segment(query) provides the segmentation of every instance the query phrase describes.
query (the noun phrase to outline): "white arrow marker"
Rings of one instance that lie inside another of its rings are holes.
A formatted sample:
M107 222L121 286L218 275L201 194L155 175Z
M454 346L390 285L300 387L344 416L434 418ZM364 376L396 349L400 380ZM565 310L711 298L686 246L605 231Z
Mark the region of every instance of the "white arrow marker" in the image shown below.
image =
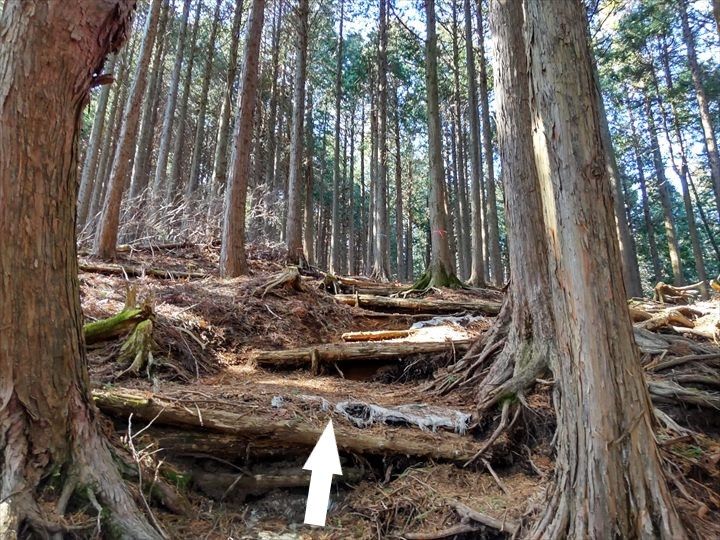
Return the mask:
M311 471L311 475L304 523L312 525L325 526L332 479L333 475L343 475L336 443L332 421L330 420L302 469Z

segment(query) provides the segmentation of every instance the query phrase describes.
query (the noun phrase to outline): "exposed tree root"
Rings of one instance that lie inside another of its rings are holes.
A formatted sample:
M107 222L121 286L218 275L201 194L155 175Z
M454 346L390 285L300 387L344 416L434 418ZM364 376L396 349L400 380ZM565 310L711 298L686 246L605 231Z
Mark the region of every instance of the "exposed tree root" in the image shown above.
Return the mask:
M86 405L77 397L72 404L74 420L70 425L73 432L67 434L71 445L68 453L32 453L31 448L36 434L30 427L30 421L17 397L13 394L0 414L0 425L4 430L0 435L0 453L3 465L0 477L0 539L16 538L27 526L41 537L51 534L76 532L93 528L96 521L101 528L96 534L107 538L157 540L164 538L147 520L138 508L119 472L108 443L97 431ZM97 507L98 520L79 526L65 524L62 515L71 497L89 500ZM41 491L43 496L59 492L56 516L45 516L37 502Z
M446 271L441 264L434 268L428 268L422 275L406 292L415 291L426 292L433 288L439 288L443 287L457 289L465 288L465 286L453 273Z
M122 346L119 354L118 361L122 363L129 362L129 366L122 372L121 376L129 372L135 376L139 375L143 368L147 367L148 375L153 365L153 357L152 350L154 345L153 336L153 324L152 320L146 320L137 324L135 328L125 341Z

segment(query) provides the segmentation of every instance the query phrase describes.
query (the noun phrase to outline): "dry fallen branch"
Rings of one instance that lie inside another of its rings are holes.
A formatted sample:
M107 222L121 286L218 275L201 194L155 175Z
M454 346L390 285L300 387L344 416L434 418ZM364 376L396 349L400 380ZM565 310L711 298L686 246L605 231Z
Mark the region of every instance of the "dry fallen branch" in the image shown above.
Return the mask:
M97 273L107 275L117 275L125 277L140 277L149 276L160 279L203 279L209 277L208 274L156 268L148 268L137 266L133 266L114 264L107 264L80 262L79 267L80 271L91 273Z
M379 330L381 331L350 332L342 334L342 339L347 342L376 341L405 338L411 335L414 332L411 330Z
M515 535L519 529L519 524L512 521L499 520L470 508L464 504L458 501L450 501L451 506L456 510L461 517L468 519L500 531L509 533L511 535Z

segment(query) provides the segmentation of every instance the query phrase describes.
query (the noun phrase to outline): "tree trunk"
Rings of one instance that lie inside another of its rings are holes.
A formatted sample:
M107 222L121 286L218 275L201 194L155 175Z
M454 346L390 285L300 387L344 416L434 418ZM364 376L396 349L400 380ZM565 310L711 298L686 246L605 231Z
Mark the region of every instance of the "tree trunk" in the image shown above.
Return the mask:
M547 247L558 356L550 362L556 383L554 400L557 417L555 480L547 495L547 504L530 532L530 538L686 538L686 534L676 512L665 479L655 438L653 412L634 341L623 288L615 286L622 280L620 256L613 222L614 211L604 152L583 6L581 2L548 2L544 0L527 0L525 13L530 75L530 102L534 132L534 152L546 224L544 243Z
M547 253L537 244L544 234L545 227L532 146L532 133L528 94L527 65L522 32L523 22L522 5L518 2L503 2L491 1L490 24L495 40L495 85L499 151L505 187L506 223L510 248L509 255L511 278L508 291L494 326L483 339L481 351L471 349L468 355L451 368L449 376L437 389L443 393L458 385L476 387L478 412L483 413L502 401L504 411L510 406L506 404L520 397L546 369L556 352L548 273ZM489 368L485 360L493 356L500 349Z
M685 143L678 119L677 111L674 103L671 104L675 134L679 151L681 164L678 166L673 149L675 147L671 138L668 122L668 113L662 99L656 74L653 67L653 79L662 115L664 133L670 149L670 155L673 168L680 181L685 211L698 281L702 282L700 290L703 299L709 299L709 294L707 282L707 277L704 260L704 256L699 237L695 216L689 189L688 178L690 173L688 163ZM667 90L672 93L675 89L670 68L668 50L664 48L661 55L663 64Z
M191 93L191 85L193 78L193 69L197 52L198 33L200 25L201 11L203 0L198 0L193 28L188 48L189 56L186 66L180 104L178 111L176 131L172 150L172 160L167 188L165 192L165 203L174 202L178 197L180 190L180 179L182 164L183 146L186 140L185 134L188 105Z
M83 166L78 197L78 206L77 227L82 228L86 223L95 183L101 183L97 175L98 169L98 158L100 153L101 141L104 136L108 104L111 85L103 85L98 98L96 112ZM117 63L117 55L113 55L107 68L108 72L113 74ZM109 126L106 130L111 131L113 127ZM115 85L119 86L116 78Z
M329 268L330 272L337 273L340 268L340 182L341 166L340 162L341 138L340 130L341 124L342 82L343 51L344 43L343 33L344 21L344 12L345 0L340 0L340 13L339 30L337 44L337 51L335 79L335 121L333 167L332 202L332 220L331 225L332 229L330 243L330 261Z
M378 78L378 98L377 114L378 118L377 153L377 169L375 190L374 217L374 242L372 276L379 281L387 281L390 275L388 241L387 190L388 184L388 131L387 127L388 113L388 60L387 56L388 34L388 0L380 0L379 23Z
M315 232L315 227L313 197L314 171L314 143L313 100L312 87L308 92L307 106L305 155L305 198L304 217L305 221L303 242L305 259L311 265L316 264L316 259L314 246Z
M302 161L304 153L304 128L308 35L309 0L299 0L296 17L296 25L297 37L292 126L291 131L288 191L288 210L285 233L288 260L294 264L298 264L303 254L302 241L302 196L304 192L302 178Z
M397 269L397 276L400 282L406 274L404 256L405 258L403 220L402 176L401 142L400 129L400 103L398 93L398 84L396 83L394 87L394 108L395 148L395 192L396 197L395 204L395 221Z
M504 283L503 261L501 256L497 204L496 186L489 106L488 101L488 80L485 53L485 40L482 10L482 3L478 2L476 7L477 17L477 27L479 39L480 102L482 113L482 131L484 154L487 169L486 200L486 220L488 231L486 240L489 257L490 275L495 285L500 286Z
M649 96L645 90L644 99L645 112L647 119L657 184L664 215L664 221L669 253L673 275L673 283L677 286L685 285L678 241L672 209L672 203L670 193L670 187L665 174L665 167L660 150L654 113Z
M370 144L371 148L370 163L370 177L368 199L368 209L367 232L365 272L366 275L371 275L373 267L375 242L374 238L375 232L375 210L377 178L377 156L378 152L377 143L377 87L375 83L375 79L371 70L370 79L370 105L371 109L370 116Z
M451 190L455 192L455 197L451 197L452 213L449 217L455 221L455 230L457 250L457 255L458 271L460 276L464 276L465 269L467 268L466 258L469 257L469 251L466 252L464 244L463 215L461 203L460 184L458 179L459 173L459 168L457 147L456 140L456 121L453 114L450 123L450 138L449 143L452 168L450 176Z
M477 76L475 67L471 9L469 0L464 0L464 20L466 52L466 62L468 85L468 114L470 135L469 148L471 171L470 187L471 195L470 199L471 213L471 272L468 284L475 286L484 285L485 277L482 212L481 179L483 175L480 136L479 108L477 86Z
M111 171L100 225L94 241L93 251L96 256L106 259L114 259L119 227L120 211L123 195L131 173L141 107L148 77L147 73L158 28L161 0L152 0L149 11L138 61L128 99L123 115L123 122Z
M149 81L141 115L140 125L133 163L134 164L130 186L129 198L135 198L145 191L148 184L147 165L151 152L154 123L153 119L155 112L158 87L161 82L162 62L164 58L163 53L165 38L165 34L171 3L167 0L163 0L158 31L152 59L148 72Z
M447 201L442 150L442 136L440 116L437 64L437 44L435 0L424 0L427 29L425 53L429 157L429 218L431 241L431 251L429 263L424 277L415 285L420 288L433 287L457 287L461 284L455 275L451 260L448 240L447 211Z
M353 104L350 137L350 153L348 185L347 209L348 213L348 221L347 236L348 240L347 263L348 273L352 275L355 274L356 253L357 243L355 240L355 140L357 101Z
M359 271L361 274L367 263L366 259L367 245L367 225L368 221L367 202L368 198L366 188L367 185L365 175L366 171L365 164L365 148L366 116L365 99L362 100L361 115L360 148L360 225L359 251L358 260Z
M467 196L467 188L465 146L463 131L462 106L460 91L460 80L457 9L457 3L453 1L453 38L452 42L453 56L453 75L454 83L453 122L454 144L457 157L456 170L458 186L458 216L457 239L461 278L466 279L470 276L470 265L471 249L470 214Z
M248 179L250 171L250 153L254 128L254 112L256 105L260 44L264 21L265 0L253 0L250 18L247 23L247 33L241 81L241 91L238 97L237 117L233 137L233 161L224 203L224 217L220 263L220 272L225 277L234 277L247 273L248 268L245 250L245 219Z
M679 8L682 25L683 40L687 50L688 62L696 95L704 137L705 147L710 167L711 179L718 211L720 215L720 154L715 133L715 128L711 114L707 95L704 85L704 76L698 61L695 44L695 39L690 26L687 9L688 5L687 0L679 0L677 4ZM718 12L716 8L715 13L716 17ZM716 3L713 7L717 8L717 1Z
M222 0L217 0L207 45L205 68L202 77L203 82L197 114L197 121L192 154L190 172L185 191L185 214L190 214L195 202L195 194L199 185L202 154L203 149L206 143L205 138L205 130L208 96L212 74L218 27L220 20L220 9Z
M282 132L282 125L283 115L281 110L278 119L279 103L279 86L283 83L280 74L280 45L284 5L283 1L274 5L275 11L272 36L271 85L269 109L265 135L266 143L266 149L264 159L260 159L259 152L256 158L256 170L260 170L264 164L264 192L261 204L265 213L273 212L272 206L275 201L274 191L276 187L278 166L280 155L277 142ZM265 221L264 231L269 239L274 239L276 235L276 227L274 220L275 216L270 215ZM258 136L258 146L260 147Z
M413 242L413 218L412 195L413 173L413 157L410 155L407 168L408 172L408 179L407 184L408 188L407 201L407 216L406 247L407 251L406 260L406 279L411 282L414 278Z
M610 131L604 101L602 95L595 59L593 57L593 74L594 78L602 131L602 138L607 156L608 175L612 184L616 226L622 262L624 284L627 297L639 297L643 294L639 270L639 266L629 225L626 218L624 193L622 187L622 182Z
M640 188L645 228L652 266L653 274L653 283L659 282L663 277L663 271L659 256L652 217L649 204L649 199L641 148L634 117L632 104L628 102L627 107L630 122L631 132L631 143L633 148L638 171L638 180Z
M161 199L160 195L165 186L167 165L173 126L183 60L184 56L189 14L192 0L184 0L182 16L175 51L175 60L163 116L163 122L158 151L156 169L152 189L153 197L157 202ZM202 0L197 0L198 10L196 14L196 21L199 17L199 8Z
M232 129L230 120L232 116L232 102L237 72L238 56L244 0L240 0L235 7L231 35L231 40L225 89L223 95L221 114L218 130L211 183L210 205L208 211L208 222L216 217L219 198L227 183L228 155L229 141Z
M118 82L111 106L108 126L103 137L101 156L96 178L93 187L86 225L95 230L98 216L106 187L108 173L108 169L112 164L116 148L114 143L119 133L119 117L126 101L129 84L124 84L132 62L133 52L131 40L123 54L123 59L119 73Z
M137 508L116 467L109 443L104 437L90 395L83 340L75 234L79 122L95 76L101 75L106 54L117 51L129 29L134 1L92 3L92 8L73 2L7 0L2 11L0 45L0 147L3 153L0 162L0 235L4 240L0 256L0 325L4 329L0 352L0 456L0 537L17 538L21 533L42 537L66 531L64 524L48 523L38 501L48 492L47 479L53 474L62 488L76 486L81 496L94 495L103 507L101 536L113 533L120 538L161 539Z

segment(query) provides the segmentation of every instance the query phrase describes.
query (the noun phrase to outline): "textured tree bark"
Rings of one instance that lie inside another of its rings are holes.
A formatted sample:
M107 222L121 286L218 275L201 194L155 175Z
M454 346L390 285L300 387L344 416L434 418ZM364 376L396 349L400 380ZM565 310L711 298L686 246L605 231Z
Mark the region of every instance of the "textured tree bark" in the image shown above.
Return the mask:
M182 16L175 51L175 60L163 116L163 121L158 150L156 169L152 187L153 198L156 202L161 200L161 193L165 186L168 160L178 94L186 41L189 14L192 0L184 0ZM198 6L202 3L198 0Z
M704 77L698 62L695 44L695 39L690 26L687 9L688 5L687 0L679 0L677 3L680 14L684 41L687 51L688 61L695 91L700 114L701 123L704 135L704 141L710 167L711 177L717 209L720 215L720 154L706 91L704 85ZM717 0L714 5L716 21L718 16Z
M288 211L286 223L286 241L288 261L294 264L298 264L303 256L302 235L302 196L305 190L302 180L302 160L304 153L304 125L307 61L308 47L308 29L309 5L308 0L299 0L296 17L296 29L297 35L296 58L290 150L290 155L288 189Z
M379 281L385 281L389 279L390 271L388 231L387 193L388 183L388 132L387 126L388 116L388 60L387 55L388 33L388 0L380 0L379 21L378 78L377 113L378 120L377 151L377 168L374 203L374 241L372 275Z
M455 274L451 261L448 239L447 212L447 202L442 151L442 137L439 104L437 61L437 44L435 0L425 0L424 4L426 17L427 33L425 52L426 74L430 186L428 199L431 242L431 253L426 275L416 283L417 288L457 286L461 285Z
M482 2L478 2L476 6L479 54L479 69L480 85L479 92L481 109L483 145L487 171L486 196L485 200L486 212L486 220L488 231L486 240L489 257L490 275L495 285L501 286L504 281L503 263L501 256L497 206L496 186L489 106L488 99L488 80L485 53L485 39L482 9Z
M510 248L509 259L512 276L507 294L495 324L484 341L478 357L474 346L466 357L451 368L449 377L439 385L438 391L445 392L459 385L476 387L478 409L481 414L502 401L505 409L507 403L523 393L547 367L555 353L553 316L551 310L547 255L537 242L543 237L545 227L532 146L526 58L522 30L523 14L520 2L495 0L491 3L490 24L495 40L495 84L499 151L505 187L506 224ZM494 358L488 370L487 360Z
M123 195L130 178L143 96L145 92L148 77L147 73L158 28L162 0L152 0L149 11L138 61L128 99L123 115L123 121L111 170L102 215L93 248L94 254L101 258L110 259L115 258L121 206Z
M716 28L719 36L720 36L720 0L713 0L713 12L716 24Z
M471 225L471 249L470 253L471 267L471 273L467 283L474 286L483 286L485 279L482 212L481 181L483 171L481 151L479 110L477 86L477 76L475 66L471 7L470 0L464 0L464 21L466 52L466 62L468 85L468 112L470 136L469 141L469 149L471 169L470 187Z
M633 338L633 332L622 288L615 285L622 279L618 245L613 224L614 212L604 153L582 2L547 2L543 0L526 0L526 36L530 81L530 105L533 122L534 152L546 227L544 242L547 248L558 357L550 361L556 383L554 400L557 417L556 449L557 455L554 485L548 490L547 503L528 535L532 538L686 538L686 534L675 510L665 479L654 435L652 408Z
M98 168L98 161L104 130L111 85L104 85L100 91L95 116L83 166L78 197L78 208L77 225L79 229L85 225L87 218L95 182L100 182L96 174ZM105 70L109 73L114 73L117 62L117 55L114 55ZM113 129L108 126L108 130Z
M224 217L220 263L220 272L225 277L234 277L247 273L248 268L245 250L245 219L248 179L250 171L250 153L254 128L254 112L256 105L259 51L264 20L265 0L253 0L250 18L247 24L247 34L241 80L242 90L238 97L238 107L233 138L233 161L224 203Z
M341 139L340 129L341 125L342 79L343 54L344 40L343 34L344 22L344 11L345 1L340 0L340 24L337 45L337 59L335 77L335 121L333 167L332 196L332 212L330 250L330 261L329 268L331 272L338 273L340 266L340 199L341 165L340 161Z
M28 525L40 537L65 530L61 524L47 524L37 500L52 491L47 482L51 475L60 474L60 486L77 486L84 496L91 491L104 507L102 533L124 538L160 539L159 535L139 511L118 472L109 445L96 422L97 412L91 401L84 351L75 241L77 173L77 140L81 117L94 77L101 74L106 55L119 49L128 30L135 1L95 2L68 2L9 0L5 4L0 23L0 143L2 150L0 162L0 235L4 239L0 257L0 328L4 329L0 345L0 537L13 539Z
M670 187L665 174L665 166L660 149L654 113L647 90L644 92L644 104L650 139L652 147L653 164L655 169L657 185L664 216L664 223L673 277L673 283L678 286L685 284L675 222L672 210L672 203L670 195Z
M197 53L198 34L200 25L201 10L203 5L203 0L198 0L191 36L187 48L188 59L186 64L183 85L179 108L177 110L177 126L172 148L172 161L165 191L165 203L175 202L180 193L180 177L183 163L182 154L183 146L186 140L186 122L188 106L190 98L193 69ZM176 122L171 119L171 125Z

